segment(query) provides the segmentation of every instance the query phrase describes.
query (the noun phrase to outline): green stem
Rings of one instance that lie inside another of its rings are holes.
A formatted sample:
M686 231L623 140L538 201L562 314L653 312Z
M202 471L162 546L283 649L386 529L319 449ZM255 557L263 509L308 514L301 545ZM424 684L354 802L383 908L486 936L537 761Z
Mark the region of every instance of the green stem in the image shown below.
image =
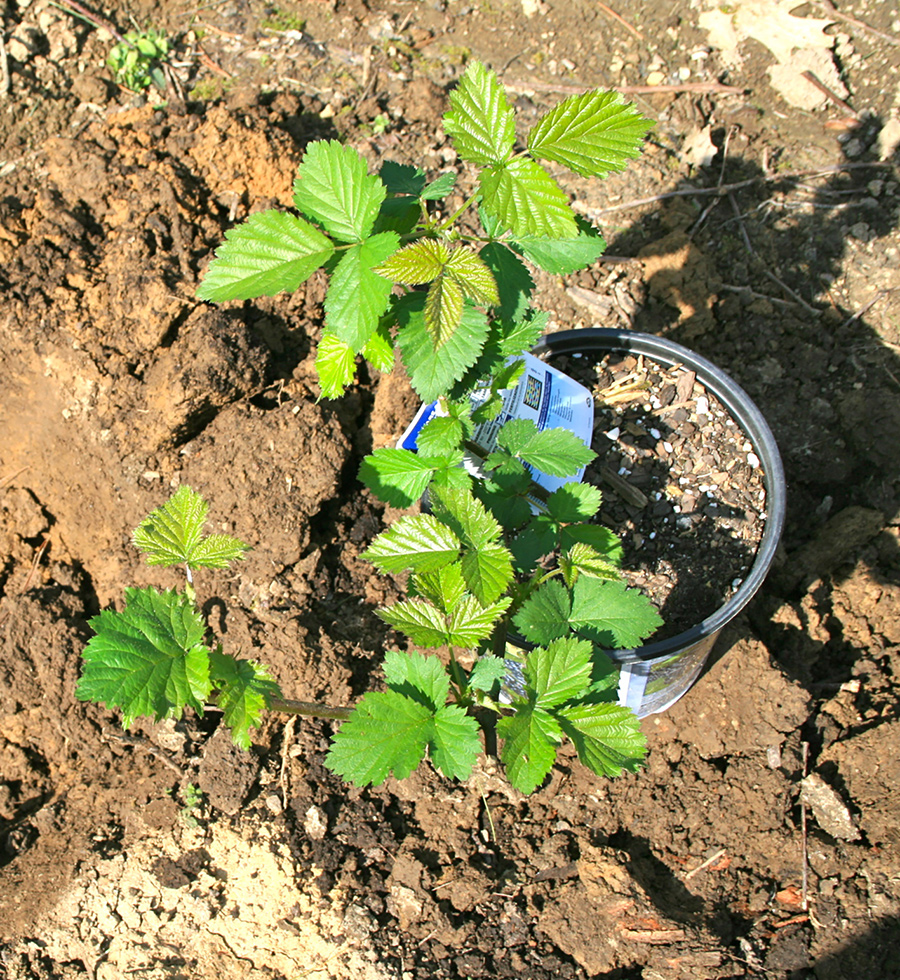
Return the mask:
M346 707L335 707L313 702L307 702L270 696L268 703L268 708L288 714L336 720L345 720L351 717L353 709Z
M450 661L450 670L451 680L457 691L457 700L460 701L464 699L468 687L468 683L466 675L457 660L452 646L449 647Z
M474 203L478 196L478 192L476 192L452 215L437 227L436 231L440 233L444 231L453 225L462 213L463 213Z

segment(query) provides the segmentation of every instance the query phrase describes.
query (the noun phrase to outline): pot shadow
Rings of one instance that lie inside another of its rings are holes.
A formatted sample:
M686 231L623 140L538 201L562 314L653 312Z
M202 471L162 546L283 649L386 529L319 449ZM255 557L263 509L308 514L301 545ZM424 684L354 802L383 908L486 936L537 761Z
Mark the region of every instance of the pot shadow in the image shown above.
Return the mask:
M897 225L896 210L887 204L897 195L897 154L890 165L875 160L875 143L882 121L870 118L852 135L860 154L845 162L849 168L811 182L803 177L778 177L746 159L717 157L703 184L708 189L738 185L731 193L695 194L681 183L662 195L659 209L608 241L610 255L639 257L644 263L645 289L634 304L613 303L613 315L594 325L623 327L669 337L717 364L750 394L772 428L784 462L789 495L786 524L776 567L750 608L751 620L790 677L815 690L815 684L847 681L860 652L841 635L841 626L823 605L820 642L802 638L807 623L771 622L783 603L798 604L819 579L841 585L864 557L873 583L900 586L900 552L895 539L877 532L900 514L900 347L881 337L865 316L874 304L856 310L843 307L833 293L844 264L851 260L870 268L873 284L890 283L900 265L898 251L878 245ZM611 285L616 270L603 269L610 293L630 285L627 263ZM889 304L892 290L886 285L868 298Z

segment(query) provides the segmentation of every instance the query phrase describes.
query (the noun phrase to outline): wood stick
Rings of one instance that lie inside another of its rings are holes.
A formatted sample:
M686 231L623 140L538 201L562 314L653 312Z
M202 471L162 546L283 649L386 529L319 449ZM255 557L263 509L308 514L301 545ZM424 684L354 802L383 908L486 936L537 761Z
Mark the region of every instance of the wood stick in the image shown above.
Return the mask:
M606 4L598 1L598 5L601 10L609 16L618 22L639 39L644 40L644 34L634 27Z

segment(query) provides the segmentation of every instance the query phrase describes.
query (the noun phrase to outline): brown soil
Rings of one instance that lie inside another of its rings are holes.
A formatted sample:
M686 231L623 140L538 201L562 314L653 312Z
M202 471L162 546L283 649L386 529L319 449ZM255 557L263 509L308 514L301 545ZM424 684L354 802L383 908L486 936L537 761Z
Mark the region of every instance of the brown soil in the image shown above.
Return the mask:
M900 48L844 22L841 61L858 119L835 105L813 112L793 109L767 86L768 50L749 40L742 67L725 67L698 25L696 4L611 4L638 35L591 2L353 0L183 5L134 0L103 10L119 28L151 24L176 38L174 81L165 106L118 91L103 64L110 39L42 0L18 1L2 12L10 91L0 91L0 975L12 978L479 978L649 980L892 978L900 941L900 719L900 247L897 168L878 160L878 132L897 110ZM512 792L488 759L464 786L424 774L374 790L348 791L322 767L328 725L270 718L245 756L233 752L212 717L121 731L113 714L73 699L88 619L131 585L175 585L176 574L142 566L129 543L131 528L183 481L210 500L213 522L255 546L240 570L201 578L205 609L229 646L269 663L288 697L346 703L377 682L373 667L396 638L373 614L397 589L357 558L386 517L354 479L361 455L398 437L417 405L402 378L366 378L340 402L318 402L312 362L322 317L323 283L314 277L295 296L212 309L193 299L200 272L226 229L255 209L289 203L292 171L311 138L341 136L371 158L457 168L440 125L446 90L470 56L504 71L525 125L572 88L664 82L726 80L743 93L664 92L637 97L658 122L644 157L620 177L567 182L577 209L599 222L617 260L568 278L543 277L539 296L556 326L625 325L670 335L718 363L753 395L774 429L785 459L791 499L782 556L761 595L720 642L715 663L677 706L644 722L651 746L646 770L613 783L594 778L567 754L547 784L528 800ZM898 31L893 5L850 0L839 6L883 32ZM689 148L707 125L719 155L706 167ZM807 770L827 786L802 797ZM849 161L852 170L787 179Z

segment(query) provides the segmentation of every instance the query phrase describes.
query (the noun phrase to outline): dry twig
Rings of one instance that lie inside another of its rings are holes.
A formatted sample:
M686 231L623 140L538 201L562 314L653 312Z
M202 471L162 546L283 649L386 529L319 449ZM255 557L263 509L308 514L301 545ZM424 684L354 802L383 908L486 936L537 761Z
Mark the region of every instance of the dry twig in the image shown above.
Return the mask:
M884 168L894 166L888 162L847 162L818 169L769 174L765 173L726 185L704 188L684 188L640 199L636 199L601 209L591 209L591 214L600 215L656 203L673 198L712 195L723 196L761 182L766 183L818 177L831 176L842 171L863 168Z
M849 113L855 118L859 118L859 113L855 110L843 99L835 92L818 79L816 75L810 70L802 72L802 77L806 79L811 84L834 103Z
M629 23L606 4L598 1L598 5L601 10L623 26L637 38L643 40L645 35Z
M876 36L892 45L900 46L900 39L892 35L888 35L849 15L840 12L830 0L814 0L815 5L824 8L832 17L845 22L861 30Z
M615 86L615 91L623 94L634 95L663 93L675 93L688 92L693 93L744 94L747 89L716 82L684 82L684 83L650 86ZM519 92L529 91L567 94L584 94L587 90L584 86L568 85L561 83L548 83L535 80L515 80L504 83L507 88Z
M801 843L802 853L802 907L805 911L809 909L808 896L808 855L807 832L807 816L805 800L801 794L801 833L802 839ZM803 779L807 777L809 743L804 741L802 747Z
M8 58L5 46L5 37L0 32L0 97L5 97L11 92L11 79L8 62Z
M716 851L696 868L682 876L683 881L689 880L702 871L711 865L726 853L726 848L721 848Z

